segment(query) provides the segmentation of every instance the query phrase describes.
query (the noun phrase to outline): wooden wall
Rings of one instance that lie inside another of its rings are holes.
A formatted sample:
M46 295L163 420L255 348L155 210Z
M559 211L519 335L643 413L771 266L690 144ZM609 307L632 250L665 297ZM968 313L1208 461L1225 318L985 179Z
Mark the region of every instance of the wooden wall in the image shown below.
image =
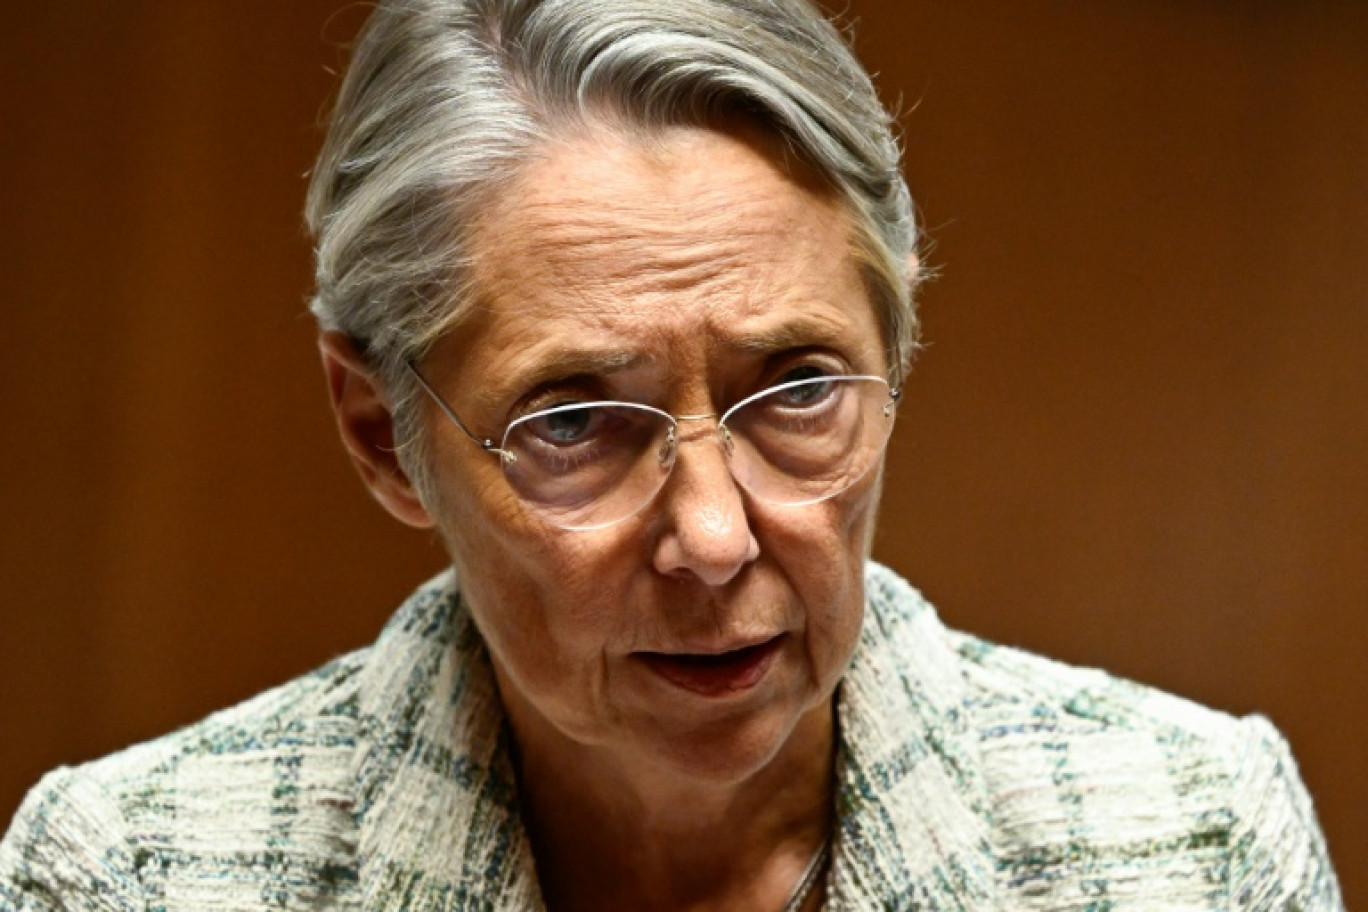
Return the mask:
M1368 167L1368 7L1349 3L1061 0L1051 2L852 0L862 54L904 112L909 176L935 243L929 260L941 273L923 297L927 342L896 433L879 555L923 586L952 624L1082 664L1099 665L1235 712L1266 712L1290 738L1318 805L1351 907L1368 903L1368 674L1368 572ZM184 723L368 641L404 592L442 564L432 540L398 527L364 496L332 435L305 305L311 267L299 212L321 113L362 10L335 0L264 3L71 0L57 4L10 3L0 41L0 387L6 392L0 486L0 819L44 769L89 758Z

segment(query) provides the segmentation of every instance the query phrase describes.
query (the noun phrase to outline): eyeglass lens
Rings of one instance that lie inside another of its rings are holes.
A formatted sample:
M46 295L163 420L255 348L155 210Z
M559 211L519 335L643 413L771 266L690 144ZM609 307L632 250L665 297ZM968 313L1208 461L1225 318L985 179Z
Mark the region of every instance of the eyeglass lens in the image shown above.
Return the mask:
M676 458L679 432L674 418L650 406L611 402L565 405L523 416L508 427L502 443L504 469L511 485L529 507L555 526L575 530L599 528L628 518L653 499L665 483ZM805 505L827 499L850 487L875 464L892 430L894 404L887 382L875 376L821 377L782 384L740 402L719 419L718 438L736 482L758 500L781 505Z

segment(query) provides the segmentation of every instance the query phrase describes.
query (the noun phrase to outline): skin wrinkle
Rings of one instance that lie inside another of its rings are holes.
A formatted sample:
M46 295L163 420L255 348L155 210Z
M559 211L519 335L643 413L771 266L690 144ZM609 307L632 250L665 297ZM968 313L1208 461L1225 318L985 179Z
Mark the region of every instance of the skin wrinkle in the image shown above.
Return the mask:
M549 271L548 280L576 290L584 306L582 317L591 323L630 312L662 291L689 289L693 295L732 303L749 297L731 285L740 280L757 278L776 263L755 263L757 236L778 230L804 238L800 220L776 211L771 201L750 186L713 187L708 184L706 170L681 180L677 167L686 155L666 143L652 144L644 155L634 146L648 174L672 178L657 182L657 197L637 202L623 185L622 147L602 141L599 132L589 132L587 146L607 159L590 186L570 180L572 156L554 156L553 151L577 148L570 139L560 141L547 156L539 157L514 180L499 209L482 224L491 245L508 249L537 271ZM592 283L563 285L568 276L576 276L578 263L595 260L610 265L598 275L607 295ZM523 230L515 233L499 232L500 214L516 204ZM477 256L477 286L498 294L501 277L479 268L487 262ZM533 200L523 191L529 174L539 174L553 190ZM810 192L822 186L817 177L785 167L785 175ZM615 200L613 225L605 225L590 215L601 209L605 195ZM774 152L772 138L742 133L742 141L760 151ZM848 216L835 200L823 199L834 218L844 223ZM639 255L622 258L620 248L626 245ZM512 276L512 285L526 276ZM536 237L538 249L528 247ZM812 290L820 298L823 287Z
M537 854L593 875L593 858L639 856L641 877L660 883L706 876L753 876L798 818L813 826L812 802L825 794L832 740L830 698L858 637L863 607L862 569L872 530L878 470L836 498L803 508L776 507L752 501L733 481L709 421L686 432L674 470L656 500L634 517L606 529L570 533L550 527L521 507L494 460L428 407L439 501L429 506L490 652L520 751L533 836L567 850L557 835L580 814L599 822L570 849L589 853L574 859L541 846ZM493 388L514 401L526 392L519 385L570 353L617 362L617 368L587 381L593 389L683 414L716 412L775 379L786 347L816 348L855 373L886 372L877 318L848 250L849 231L838 204L788 179L748 141L683 127L669 138L674 155L644 160L630 143L562 147L525 173L516 199L483 220L474 247L485 307L434 349L422 367L470 426L489 434L514 405L476 392ZM632 657L641 652L713 652L779 636L784 646L756 691L724 703L682 694L652 677ZM744 835L758 841L696 859L651 850ZM731 193L740 202L728 209L711 204ZM582 242L598 222L597 242ZM686 861L713 869L680 870Z
M586 259L617 253L623 245L631 245L644 253L638 262L622 261L620 268L605 270L603 277L605 287L632 292L672 291L686 288L705 296L728 294L738 277L737 268L748 263L746 248L756 233L728 225L738 216L718 207L704 218L681 222L668 234L663 233L656 222L632 222L620 233L608 234L587 226L583 232L563 232L551 236L554 246L547 251L547 267L558 276L567 271L573 273L576 264ZM727 236L715 238L708 244L688 243L674 236L674 231L688 231L702 238L722 233L725 223ZM741 219L752 215L743 200L737 205ZM618 298L622 306L629 306L626 299ZM613 255L609 261L618 262L620 258Z
M731 235L704 245L683 246L683 241L667 240L645 227L613 233L586 230L582 233L544 231L542 247L535 253L527 248L527 240L506 239L509 249L536 262L536 272L546 274L545 280L558 285L577 275L579 263L600 260L620 265L603 270L592 283L575 286L583 319L590 324L602 324L636 310L664 294L685 290L703 300L729 302L748 298L737 285L739 266L758 267L774 264L753 263L746 249L750 234L725 227L729 219L719 216L695 225L680 225L679 229L704 237L727 233ZM508 281L501 276L480 277L481 287L491 288L496 295ZM764 212L750 212L743 206L734 217L764 219ZM624 246L637 256L622 256ZM579 202L567 201L562 205L575 206Z

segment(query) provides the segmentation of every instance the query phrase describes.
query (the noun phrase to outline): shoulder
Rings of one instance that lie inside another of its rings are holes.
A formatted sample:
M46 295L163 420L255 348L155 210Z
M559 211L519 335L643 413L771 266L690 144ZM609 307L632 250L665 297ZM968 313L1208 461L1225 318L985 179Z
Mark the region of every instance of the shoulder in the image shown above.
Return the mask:
M992 801L998 860L1023 893L1058 889L1060 873L1067 871L1080 890L1087 884L1104 885L1112 896L1163 898L1156 890L1171 890L1175 906L1199 898L1215 907L1237 909L1341 909L1337 885L1309 798L1285 741L1267 720L1258 716L1237 718L1137 683L955 634Z
M290 869L295 861L314 868L351 863L343 845L350 823L349 768L357 731L357 681L369 653L364 651L342 657L311 673L172 734L78 767L59 769L47 775L29 794L0 846L0 908L31 910L65 908L134 909L150 901L148 885L180 868L183 887L213 892L229 872L256 865ZM333 846L309 844L324 833L342 840ZM269 846L276 852L274 859L260 851Z
M287 758L298 757L309 768L298 770L325 778L323 759L347 754L355 744L359 679L371 650L364 649L339 658L311 672L178 731L71 770L69 774L91 782L115 800L126 817L133 818L173 803L181 813L195 809L196 795L207 799L207 806L223 807L234 790L258 785L266 764L285 766Z
M355 898L358 881L358 821L366 787L385 782L414 737L411 727L433 697L434 680L439 667L458 680L473 649L469 621L461 614L454 579L446 572L417 589L393 616L375 644L174 733L81 766L53 771L30 792L0 845L0 910L180 908L313 908Z
M946 629L917 592L889 570L872 565L867 578L873 639L899 669L907 689L940 688L944 705L975 748L995 864L1003 884L1016 897L1084 898L1090 889L1120 900L1129 893L1153 903L1164 898L1156 889L1173 889L1173 904L1200 901L1204 908L1339 909L1338 891L1313 809L1286 743L1268 721L1258 716L1241 719L1095 669L1079 668Z

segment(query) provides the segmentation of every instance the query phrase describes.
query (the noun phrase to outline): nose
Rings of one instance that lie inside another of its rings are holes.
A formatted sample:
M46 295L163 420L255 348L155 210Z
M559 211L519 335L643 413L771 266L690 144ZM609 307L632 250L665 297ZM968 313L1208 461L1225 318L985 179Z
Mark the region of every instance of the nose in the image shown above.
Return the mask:
M675 465L665 488L660 495L664 526L655 544L654 565L658 572L675 577L692 576L710 586L723 586L759 555L759 546L750 526L743 496L730 472L713 423L699 425L680 424Z

